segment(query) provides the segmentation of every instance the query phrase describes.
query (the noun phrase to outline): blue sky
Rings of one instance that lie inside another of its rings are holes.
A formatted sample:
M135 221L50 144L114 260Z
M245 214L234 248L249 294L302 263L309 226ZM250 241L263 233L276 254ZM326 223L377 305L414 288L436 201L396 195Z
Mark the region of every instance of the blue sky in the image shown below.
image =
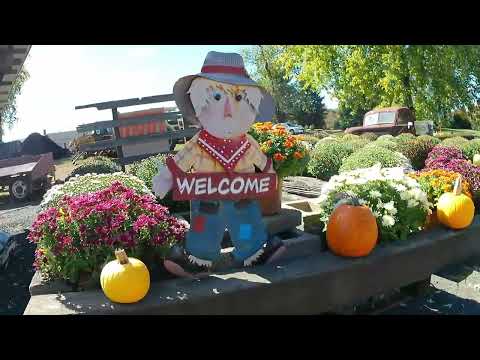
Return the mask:
M238 52L248 45L198 45L188 46L184 45L152 46L140 45L118 46L107 45L61 46L53 46L33 45L25 65L31 75L17 99L18 116L20 120L11 130L6 129L4 141L23 139L33 132L43 133L44 128L48 133L73 130L82 123L111 119L111 112L93 109L75 110L74 106L98 102L171 93L175 81L182 76L199 72L208 51ZM124 108L119 112L147 108L165 104L150 104L145 106ZM327 108L336 107L336 103L326 97ZM166 102L165 106L175 106Z

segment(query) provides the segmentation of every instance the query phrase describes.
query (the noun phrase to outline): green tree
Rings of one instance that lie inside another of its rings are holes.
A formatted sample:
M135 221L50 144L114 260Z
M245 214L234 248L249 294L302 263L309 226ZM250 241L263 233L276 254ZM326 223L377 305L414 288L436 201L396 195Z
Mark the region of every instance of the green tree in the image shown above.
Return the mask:
M454 111L451 123L451 127L459 129L471 129L472 127L470 117L468 113L462 110L458 111Z
M0 141L1 143L4 132L4 129L8 127L10 130L14 124L18 121L17 112L17 106L16 101L17 97L21 92L22 87L24 83L28 80L30 76L27 70L23 67L13 83L9 93L7 102L0 110Z
M353 109L344 103L340 103L338 108L339 114L338 127L343 130L349 127L360 126L363 124L363 118L365 113L372 109L372 107L365 108L363 107L357 107Z
M242 54L250 68L250 73L253 78L272 95L276 103L276 108L275 121L282 122L289 120L293 120L304 125L312 125L319 127L323 127L326 110L324 106L323 99L312 87L306 86L296 80L294 74L288 74L276 61L283 51L280 47L268 45L268 46L260 45L262 46L255 46L245 49Z
M348 109L347 113L357 114L376 107L400 105L410 107L415 113L418 120L432 120L441 125L449 120L451 112L456 109L471 109L480 97L480 46L446 45L301 45L297 46L278 46L281 55L275 61L288 73L297 74L298 80L315 89L328 89L339 100L339 108Z
M291 113L294 119L302 125L312 125L316 128L323 128L325 124L324 121L327 111L323 102L323 97L319 95L319 93L308 88L304 88L297 84L294 89L296 93L296 100L293 106Z

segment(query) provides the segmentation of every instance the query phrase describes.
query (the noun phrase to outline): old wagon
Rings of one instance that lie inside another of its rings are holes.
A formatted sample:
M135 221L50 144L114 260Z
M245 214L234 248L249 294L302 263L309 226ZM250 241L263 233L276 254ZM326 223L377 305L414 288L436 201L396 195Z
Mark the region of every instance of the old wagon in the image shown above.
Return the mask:
M51 184L55 176L55 167L52 153L37 155L26 155L0 160L0 188L7 187L11 198L15 201L26 201L35 191L47 189Z

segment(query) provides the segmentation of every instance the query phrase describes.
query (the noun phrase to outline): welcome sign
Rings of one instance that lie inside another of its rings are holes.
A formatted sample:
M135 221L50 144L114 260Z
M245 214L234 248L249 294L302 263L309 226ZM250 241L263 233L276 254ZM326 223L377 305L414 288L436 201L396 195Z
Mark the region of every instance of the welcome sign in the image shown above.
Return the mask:
M261 197L270 196L277 190L277 178L276 174L264 173L245 174L233 173L201 173L181 174L175 173L173 179L173 200L228 200L257 199Z

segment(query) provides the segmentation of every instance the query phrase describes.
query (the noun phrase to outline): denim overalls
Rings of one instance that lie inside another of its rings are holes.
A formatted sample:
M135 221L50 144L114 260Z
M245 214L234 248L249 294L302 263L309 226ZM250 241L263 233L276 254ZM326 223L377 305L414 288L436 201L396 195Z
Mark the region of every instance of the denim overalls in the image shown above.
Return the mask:
M228 230L234 249L231 254L235 262L241 262L244 266L249 265L261 255L269 239L268 233L262 218L261 210L257 200L191 200L191 210L190 229L187 234L185 248L190 261L198 265L209 267L221 258L222 241L226 230ZM184 172L172 161L166 161L172 173Z
M214 262L219 259L220 255L221 245L225 230L228 230L234 248L232 255L235 261L244 261L260 253L268 239L268 234L265 226L263 222L259 204L257 200L246 200L234 201L230 200L212 201L201 201L195 200L191 202L191 227L186 236L186 251L194 257L203 260Z

